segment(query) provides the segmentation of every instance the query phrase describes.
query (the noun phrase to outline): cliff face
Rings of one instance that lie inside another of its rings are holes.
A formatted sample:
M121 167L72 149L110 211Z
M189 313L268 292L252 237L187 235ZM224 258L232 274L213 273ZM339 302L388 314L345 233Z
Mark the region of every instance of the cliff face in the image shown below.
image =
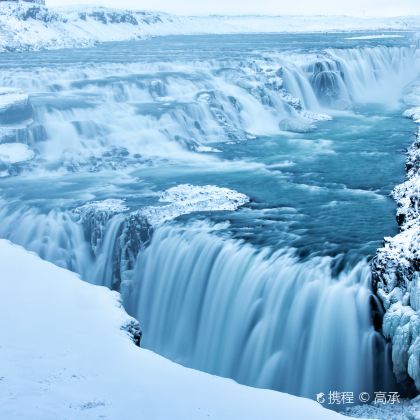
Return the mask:
M397 220L400 226L400 233L393 238L385 238L383 247L379 249L373 263L373 269L374 287L386 310L383 322L383 334L392 341L392 357L395 375L400 383L405 384L408 388L420 390L420 207L420 126L414 142L408 151L406 164L407 180L394 189L393 196L397 203ZM420 125L420 81L414 88L414 92L418 93L415 103L416 107L407 111L405 115Z

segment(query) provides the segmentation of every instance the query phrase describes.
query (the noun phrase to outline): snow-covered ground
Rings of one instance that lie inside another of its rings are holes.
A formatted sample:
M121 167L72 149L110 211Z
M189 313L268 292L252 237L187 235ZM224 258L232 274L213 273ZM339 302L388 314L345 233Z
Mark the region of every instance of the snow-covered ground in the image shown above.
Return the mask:
M0 6L0 51L76 47L88 46L97 42L129 40L161 35L192 34L206 34L249 33L351 31L381 30L386 31L420 28L420 17L376 18L359 18L340 16L226 16L191 17L176 16L158 12L146 12L82 6L71 8L49 9L42 5L24 2L1 1Z
M346 418L341 415L323 408L316 402L268 390L255 389L237 384L231 380L213 376L177 365L151 352L137 347L123 328L133 322L121 306L118 294L105 288L91 285L80 280L75 274L59 268L4 240L0 240L0 293L3 299L0 308L0 418L5 420L110 419L163 419L247 419L322 420Z

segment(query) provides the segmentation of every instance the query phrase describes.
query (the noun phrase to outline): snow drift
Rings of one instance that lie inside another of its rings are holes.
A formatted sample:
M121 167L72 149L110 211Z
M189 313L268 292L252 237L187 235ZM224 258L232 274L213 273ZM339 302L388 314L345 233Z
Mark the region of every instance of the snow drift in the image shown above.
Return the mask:
M60 418L90 419L102 417L132 419L219 419L306 419L345 419L340 415L322 408L316 402L272 391L255 389L239 385L230 380L219 378L174 364L151 352L135 347L124 329L135 322L122 309L118 293L83 282L74 274L46 262L7 241L0 240L0 293L4 297L0 310L1 343L8 343L0 347L0 394L2 398L0 417L6 419L56 420Z

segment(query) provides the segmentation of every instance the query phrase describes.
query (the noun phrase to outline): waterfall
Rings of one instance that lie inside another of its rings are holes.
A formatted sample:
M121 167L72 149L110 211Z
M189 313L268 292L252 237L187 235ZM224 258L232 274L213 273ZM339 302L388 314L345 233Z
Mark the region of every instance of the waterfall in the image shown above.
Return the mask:
M219 375L233 378L242 383L312 397L317 393L338 390L374 392L378 387L390 389L394 386L387 347L381 335L374 329L372 319L372 295L370 289L370 265L364 261L334 276L334 259L330 257L316 257L300 262L294 255L292 249L272 250L255 248L243 242L218 236L206 225L164 225L154 231L152 238L136 215L90 213L88 225L71 213L52 210L43 214L32 209L2 206L0 235L35 252L43 258L79 273L90 282L121 290L128 312L141 321L144 346L182 364Z
M333 278L330 257L325 257L299 262L288 249L272 253L268 250L257 250L246 244L213 235L202 229L167 226L156 230L151 244L138 258L133 277L133 293L126 297L128 310L142 321L145 346L178 362L195 368L235 379L246 384L312 397L317 393L340 390L373 392L379 386L391 386L393 382L391 372L383 367L389 363L385 344L379 333L373 329L371 315L370 267L365 261Z
M313 123L327 118L326 114L333 113L335 109L350 108L356 103L376 102L394 104L399 98L403 87L418 74L420 67L416 49L408 47L377 47L350 49L330 49L316 53L287 54L283 53L266 53L263 57L226 60L214 60L195 62L152 63L136 62L122 66L114 63L92 64L79 64L69 69L55 65L51 69L38 67L30 61L28 67L8 69L7 64L0 75L0 86L16 87L29 94L33 110L33 119L17 127L9 127L0 142L13 141L28 143L35 151L42 167L51 170L65 169L71 171L123 168L161 159L202 163L209 159L208 155L201 153L209 143L241 140L260 135L273 135L284 129L302 131L313 129Z
M121 188L105 179L90 183L99 171L126 175L129 169L153 167L169 162L175 173L185 162L190 166L184 177L194 175L194 164L205 167L210 161L224 163L209 145L226 142L230 144L261 136L277 135L281 130L308 131L339 109L348 109L358 103L372 102L394 104L405 85L419 73L419 57L415 49L407 47L374 47L351 49L330 49L316 53L305 52L294 54L264 52L257 57L187 62L136 62L125 64L98 62L65 67L58 62L50 67L31 62L16 69L5 66L0 75L0 85L21 89L29 95L32 116L12 126L1 126L0 143L21 142L34 150L36 156L31 162L0 169L1 177L37 171L69 176L50 201L28 194L20 184L18 192L31 198L20 204L13 193L13 181L2 189L15 199L3 201L0 211L0 235L37 253L43 258L78 273L87 281L120 290L129 312L139 320L144 331L143 344L150 349L188 366L231 378L246 384L312 397L319 392L337 391L371 392L378 389L395 391L387 346L373 325L372 312L380 310L370 291L370 270L368 262L364 260L337 273L332 268L341 257L314 257L299 261L292 249L257 248L243 242L214 233L211 228L197 225L169 223L153 230L137 210L147 205L136 188ZM133 199L133 208L122 213L81 213L76 211L83 203L105 197ZM60 193L74 181L75 186L64 198ZM137 173L130 180L134 185L142 175ZM70 177L81 172L79 180Z

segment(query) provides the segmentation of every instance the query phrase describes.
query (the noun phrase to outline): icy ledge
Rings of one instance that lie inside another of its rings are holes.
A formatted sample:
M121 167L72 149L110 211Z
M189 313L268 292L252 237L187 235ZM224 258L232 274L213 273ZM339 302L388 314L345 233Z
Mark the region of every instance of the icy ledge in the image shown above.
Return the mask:
M233 211L249 202L249 197L243 194L231 189L210 185L198 186L190 184L181 184L158 193L158 200L161 205L147 206L133 212L126 205L124 200L118 199L109 199L102 201L96 201L88 203L75 209L75 213L81 215L82 221L89 219L101 220L103 227L109 219L117 214L128 212L129 216L134 216L140 218L144 218L151 227L155 228L180 216L198 212Z
M73 273L59 268L4 240L0 240L0 293L3 297L0 312L1 345L0 350L0 418L27 420L86 419L101 418L130 420L147 419L242 419L312 419L335 420L347 418L323 408L313 401L267 390L256 389L239 385L230 380L213 376L177 365L151 352L137 347L124 330L134 322L121 307L119 295L105 288L84 283Z
M420 197L420 127L415 141L408 151L406 164L407 178L405 182L394 189L393 195L398 204L397 219L400 226L400 233L393 238L385 238L383 247L379 249L373 263L373 271L374 285L377 294L381 300L386 311L383 320L383 334L392 341L392 356L394 372L399 382L406 385L408 389L416 388L420 390L420 249L420 215L419 211ZM417 121L417 114L411 111L405 114ZM417 93L420 98L420 85Z

